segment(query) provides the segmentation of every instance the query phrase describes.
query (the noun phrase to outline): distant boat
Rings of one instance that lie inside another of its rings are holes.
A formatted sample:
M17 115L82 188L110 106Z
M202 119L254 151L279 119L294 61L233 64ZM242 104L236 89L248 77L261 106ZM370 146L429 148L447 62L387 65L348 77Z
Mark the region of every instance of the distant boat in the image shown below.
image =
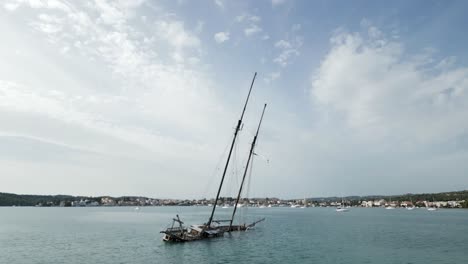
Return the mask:
M336 212L347 212L350 210L348 208L342 207L337 207L336 210Z
M385 209L390 210L395 209L395 207L393 206L388 206L386 207L385 208Z
M258 207L260 208L266 208L266 206L265 205L261 205L261 206Z
M437 208L434 204L434 198L432 198L432 206L427 208L428 211L436 211L437 209Z
M297 208L300 206L296 204L293 204L289 207L293 208Z
M342 199L340 206L336 208L336 211L339 212L348 212L349 210L349 206L345 206L344 200Z
M133 209L137 211L141 209L137 206L138 207L136 207Z
M229 205L225 205L221 208L225 209L229 208Z
M408 207L405 209L409 210L413 210L417 207L413 206L412 207Z

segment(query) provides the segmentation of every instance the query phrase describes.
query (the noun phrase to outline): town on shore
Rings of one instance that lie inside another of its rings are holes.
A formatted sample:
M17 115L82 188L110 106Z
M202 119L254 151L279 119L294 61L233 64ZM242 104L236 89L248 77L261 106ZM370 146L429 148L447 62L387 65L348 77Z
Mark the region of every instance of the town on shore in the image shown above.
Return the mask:
M360 196L338 197L316 198L292 199L266 198L243 198L240 202L240 206L257 207L338 207L342 206L363 207L426 207L449 208L468 208L468 190L463 191L428 194L409 194L393 196ZM133 196L115 197L105 196L95 197L79 196L57 195L23 195L7 193L0 193L0 206L26 206L49 207L75 207L98 206L212 206L215 199L161 199ZM227 207L234 206L235 202L235 198L229 197L221 197L217 205Z

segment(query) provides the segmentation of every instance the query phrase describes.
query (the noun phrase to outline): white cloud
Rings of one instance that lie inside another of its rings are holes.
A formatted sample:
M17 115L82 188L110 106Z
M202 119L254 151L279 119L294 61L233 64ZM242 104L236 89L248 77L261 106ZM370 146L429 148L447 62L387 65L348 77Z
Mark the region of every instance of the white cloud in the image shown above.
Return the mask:
M197 23L194 31L196 34L200 34L203 31L205 23L204 21L197 21Z
M230 36L230 33L228 32L219 32L214 35L215 42L216 41L218 43L222 43L228 40L229 40Z
M15 10L22 5L27 6L31 8L38 9L40 8L51 9L66 11L70 11L68 6L65 2L57 0L6 0L6 2L3 7L10 11L14 11Z
M358 33L340 32L330 40L333 46L313 76L312 87L312 99L321 106L323 110L337 119L343 117L347 125L364 138L378 140L387 139L389 144L410 144L443 142L467 134L468 126L466 119L468 113L468 68L464 67L445 66L444 59L439 63L431 53L412 55L406 53L401 43L386 39L383 33L370 25L366 37Z
M262 28L255 24L251 24L250 26L244 29L244 32L246 36L250 36L260 32L262 31Z
M299 31L301 28L301 24L294 24L292 27L292 31Z
M200 39L196 35L191 33L185 29L184 22L180 21L161 20L156 22L155 21L156 30L158 37L159 37L165 40L177 49L188 48L198 48L200 45Z
M277 6L285 3L285 0L271 0L271 2L273 6Z
M254 35L263 31L263 29L258 25L261 21L261 17L254 15L249 14L247 13L243 13L243 14L236 17L236 22L246 24L247 26L244 30L244 32L246 36L250 36ZM268 36L267 38L269 38L269 37L266 33L263 37Z
M264 81L268 84L274 81L280 77L281 75L281 73L279 72L273 72L268 74L267 74L265 78L264 77Z
M261 21L261 18L259 16L253 15L247 13L243 13L243 14L236 16L236 22L248 22L257 23Z
M13 11L17 9L20 5L20 3L5 3L4 6L5 9L9 11Z
M275 43L275 47L280 48L287 49L291 48L291 44L287 41L285 40L281 40Z
M222 0L214 0L215 5L222 9L223 9L225 8L224 1Z
M289 64L292 57L301 55L300 54L299 50L303 43L302 39L301 37L297 37L289 41L287 40L280 40L275 43L275 47L281 50L281 52L277 57L273 59L273 61L283 67L287 66Z

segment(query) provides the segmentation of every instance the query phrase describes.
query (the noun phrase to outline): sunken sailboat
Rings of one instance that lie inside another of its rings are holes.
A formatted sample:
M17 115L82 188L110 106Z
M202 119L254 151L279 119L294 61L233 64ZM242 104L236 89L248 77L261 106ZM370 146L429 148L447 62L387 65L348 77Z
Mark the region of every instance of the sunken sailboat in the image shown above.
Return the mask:
M242 125L242 122L256 76L255 72L240 119L238 120L231 146L223 172L220 183L210 216L207 222L203 224L184 226L184 222L182 222L178 215L173 219L172 226L162 231L163 235L163 241L170 242L186 242L212 238L217 237L222 237L225 232L242 231L246 231L265 219L260 219L249 224L245 223L235 225L233 224L236 212L239 202L245 180L251 160L255 154L254 151L258 135L263 118L264 113L266 108L266 104L264 105L261 117L258 125L257 130L252 142L242 179L231 218L226 220L219 220L213 219L223 184L237 137Z

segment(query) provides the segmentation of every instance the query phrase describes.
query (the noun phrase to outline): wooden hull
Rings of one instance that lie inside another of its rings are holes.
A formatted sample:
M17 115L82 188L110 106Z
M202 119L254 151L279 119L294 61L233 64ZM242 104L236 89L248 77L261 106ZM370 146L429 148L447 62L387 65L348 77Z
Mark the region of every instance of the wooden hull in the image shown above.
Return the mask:
M165 231L161 231L161 233L164 233L163 240L165 242L179 243L184 242L188 242L200 240L205 240L207 239L223 237L225 232L236 232L245 231L253 227L258 223L265 220L260 218L260 220L248 225L244 224L240 225L233 225L231 226L227 225L223 226L219 226L215 228L211 228L207 230L198 231L195 229L181 229L177 230L173 229L168 229Z

